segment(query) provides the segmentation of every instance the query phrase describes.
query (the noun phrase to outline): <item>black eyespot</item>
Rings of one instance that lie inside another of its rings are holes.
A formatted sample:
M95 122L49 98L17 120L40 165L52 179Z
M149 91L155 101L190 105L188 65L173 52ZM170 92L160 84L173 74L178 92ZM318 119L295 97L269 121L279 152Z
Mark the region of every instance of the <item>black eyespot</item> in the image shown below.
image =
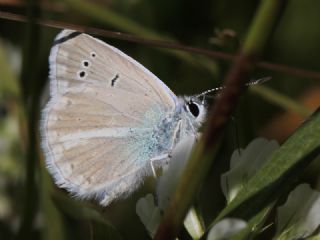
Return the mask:
M91 57L94 57L92 58L96 57L96 53L95 52L91 52Z
M83 65L84 67L88 67L89 66L89 62L85 60L84 62L83 60Z
M81 78L85 77L85 71L81 71L79 74L79 75Z
M194 117L198 117L200 113L200 111L199 106L195 103L191 101L187 103L188 105L189 110Z

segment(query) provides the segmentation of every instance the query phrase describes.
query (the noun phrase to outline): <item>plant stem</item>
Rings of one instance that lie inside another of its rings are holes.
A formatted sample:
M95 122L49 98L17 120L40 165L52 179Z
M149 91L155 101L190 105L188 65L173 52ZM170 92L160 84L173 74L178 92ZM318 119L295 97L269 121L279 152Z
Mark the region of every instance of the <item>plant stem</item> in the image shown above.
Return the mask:
M244 43L243 47L226 77L225 82L226 89L222 93L218 99L212 110L208 120L208 126L202 138L193 151L190 159L185 168L181 177L178 182L175 192L166 210L162 221L154 238L158 240L167 239L173 239L178 233L186 214L210 167L212 163L216 147L231 114L237 103L239 97L250 74L255 67L254 63L272 32L274 26L281 11L282 6L286 1L272 0L264 0L261 4L250 28L246 39Z
M306 107L298 102L291 99L291 98L281 94L278 92L270 88L261 85L259 86L252 86L250 87L250 91L256 94L270 102L281 107L286 110L295 112L299 114L304 117L309 117L312 113L313 112Z
M51 20L38 18L35 21L36 24L53 28L62 29L66 28L71 29L82 32L85 32L89 34L93 34L109 38L117 39L125 41L148 45L150 46L169 49L202 55L220 60L229 62L234 61L235 55L225 52L220 51L216 51L195 47L185 45L172 41L160 40L156 40L149 38L139 36L121 32L116 32L104 29L87 26L76 24L72 24L62 21ZM316 80L320 80L320 73L316 71L306 70L308 69L302 69L281 64L262 61L256 63L257 68L259 68L281 73L302 78L307 78ZM22 22L26 22L27 18L23 15L15 14L7 12L0 11L0 18L15 21ZM213 61L207 61L206 63L208 64ZM187 60L181 59L185 61Z
M37 67L35 54L39 45L39 26L35 25L34 21L38 14L34 7L37 5L37 0L28 0L28 20L29 20L26 31L26 43L23 54L23 66L20 79L21 91L24 107L24 115L27 120L27 130L26 157L25 155L26 163L26 175L24 193L22 203L23 203L21 220L21 224L16 237L18 239L33 239L34 229L34 221L37 211L38 199L36 177L36 168L39 157L36 131L37 133L37 126L39 106L39 94L37 95L33 92L33 88L38 85L35 81L37 74Z

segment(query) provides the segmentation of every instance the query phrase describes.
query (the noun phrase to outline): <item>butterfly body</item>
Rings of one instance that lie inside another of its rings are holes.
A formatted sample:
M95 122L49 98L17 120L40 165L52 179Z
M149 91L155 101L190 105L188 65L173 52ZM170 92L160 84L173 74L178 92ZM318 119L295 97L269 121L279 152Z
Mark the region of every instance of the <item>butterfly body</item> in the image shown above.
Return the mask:
M176 145L179 142L185 137L196 134L197 127L196 129L192 123L193 121L192 116L188 116L188 112L184 108L185 103L184 99L178 97L178 102L173 112L167 115L160 120L153 130L152 138L148 141L153 143L153 149L151 150L154 154L153 158L157 156L171 153L173 149Z
M64 30L57 36L49 58L50 68L50 100L43 112L41 124L42 146L45 154L47 167L53 176L57 185L66 189L80 198L96 198L102 205L106 205L115 199L128 195L137 188L144 176L152 174L152 163L153 159L160 160L160 166L166 163L174 147L184 138L189 135L196 135L205 114L203 103L196 98L177 97L166 85L141 65L117 49L85 34L81 34L70 30Z

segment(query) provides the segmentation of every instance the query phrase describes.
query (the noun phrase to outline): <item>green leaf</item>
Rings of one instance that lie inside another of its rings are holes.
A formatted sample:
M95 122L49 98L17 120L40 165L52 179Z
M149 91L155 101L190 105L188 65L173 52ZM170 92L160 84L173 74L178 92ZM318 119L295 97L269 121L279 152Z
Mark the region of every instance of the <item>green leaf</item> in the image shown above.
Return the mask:
M170 160L168 168L164 173L159 179L157 188L158 204L161 210L165 210L170 199L175 189L180 176L181 176L182 172L189 157L193 146L195 142L195 137L189 137L184 139L175 147L173 151L171 160Z
M147 194L146 197L139 199L136 205L136 212L142 222L148 231L148 232L151 237L155 237L154 236L161 220L161 216L160 209L155 205L154 200L152 194Z
M0 66L1 70L0 83L0 96L3 95L15 96L16 98L19 94L19 91L17 74L20 70L21 60L21 55L15 48L8 44L5 44L1 39L0 41ZM11 62L12 64L9 63Z
M247 222L241 219L231 218L227 218L222 220L216 224L210 229L207 240L224 240L229 239L247 226Z
M257 138L252 141L244 150L240 149L234 151L231 158L230 165L230 170L221 176L221 184L223 192L226 197L228 202L231 202L241 190L255 174L267 161L271 155L279 146L276 141L270 141L266 139L261 138ZM253 236L259 234L264 222L270 211L272 204L270 206L260 212L250 219L248 219L247 227L233 237L232 239L248 239Z
M269 141L266 139L261 138L257 138L250 143L245 150L235 150L232 155L230 163L230 170L221 176L221 184L223 192L226 197L228 202L232 201L236 196L237 194L247 183L262 166L266 162L269 157L279 146L276 141Z
M252 217L263 208L275 200L284 190L292 185L292 184L308 165L320 153L320 111L318 110L301 126L295 132L279 149L272 154L267 162L248 182L241 190L235 198L227 206L220 214L217 218L214 223L226 217L233 216L241 217L247 219Z
M173 151L171 160L168 167L165 171L163 175L159 178L157 190L157 195L158 203L159 207L154 204L153 196L149 193L145 198L141 198L138 202L136 207L136 211L145 226L152 237L153 237L161 220L160 211L165 209L171 197L171 195L175 189L178 180L184 168L190 154L195 141L195 137L190 137L183 140L177 146ZM197 215L194 208L191 208L188 215L186 217L184 223L186 229L193 238L196 239L200 238L204 232L202 224L199 217L195 215Z
M200 239L201 237L204 233L205 232L204 229L203 223L195 208L193 206L189 211L186 217L185 216L184 225L185 227L188 232L193 239Z
M94 206L84 202L77 201L60 192L55 191L53 196L58 208L73 219L85 221L89 221L94 223L94 227L99 230L99 234L102 234L101 230L103 227L103 236L113 236L108 239L121 239L120 235L113 225L103 216L103 214L98 211Z
M269 224L268 226L263 227L268 216L272 209L274 205L274 203L273 203L263 209L257 214L249 220L247 226L229 240L243 240L256 239L260 239L258 238L254 238L270 226L273 224Z
M312 237L306 238L306 240L320 240L320 236L316 236Z
M288 197L287 202L282 206L278 208L277 215L277 229L275 238L280 240L285 239L296 239L305 238L311 236L314 231L320 226L320 192L317 191L310 188L309 184L301 184L296 188L292 191Z

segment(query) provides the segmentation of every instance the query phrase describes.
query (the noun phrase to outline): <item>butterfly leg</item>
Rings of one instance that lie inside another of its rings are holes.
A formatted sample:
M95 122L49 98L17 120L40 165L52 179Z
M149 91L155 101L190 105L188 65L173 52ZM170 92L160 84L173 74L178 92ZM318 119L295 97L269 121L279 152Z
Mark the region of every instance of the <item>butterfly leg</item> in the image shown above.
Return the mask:
M155 169L156 171L157 162L160 162L159 166L160 165L162 164L160 163L171 158L171 154L169 153L165 153L151 159L150 158L150 163L153 174L153 175L156 179L157 176L156 173Z
M157 177L155 169L156 169L156 163L159 162L162 167L161 161L162 163L164 160L167 165L169 161L172 157L172 152L174 147L177 143L178 137L179 136L182 123L182 121L180 120L177 125L174 131L172 141L171 147L168 149L170 149L168 153L165 153L151 159L150 158L150 162L152 170L154 177Z
M194 136L196 142L198 142L200 134L197 132L190 121L189 119L189 123Z
M174 131L173 135L173 139L170 149L171 149L169 154L171 157L171 154L173 150L173 149L178 142L180 140L178 139L182 136L178 136L180 135L181 126L182 124L182 120L180 120L177 125Z

